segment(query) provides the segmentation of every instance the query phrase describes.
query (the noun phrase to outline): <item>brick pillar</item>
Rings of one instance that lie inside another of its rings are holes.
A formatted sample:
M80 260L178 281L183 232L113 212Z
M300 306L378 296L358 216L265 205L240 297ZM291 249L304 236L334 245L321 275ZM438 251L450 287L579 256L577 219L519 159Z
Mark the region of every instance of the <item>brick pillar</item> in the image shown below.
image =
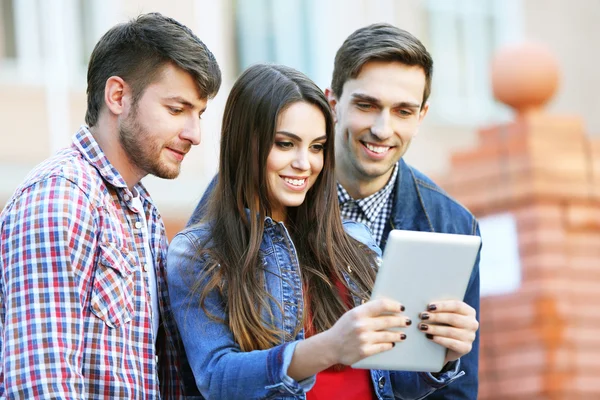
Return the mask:
M549 115L539 110L530 113L516 106L517 116L513 122L479 130L479 144L475 149L454 154L449 175L443 185L448 192L479 217L508 212L516 219L523 285L514 293L483 298L481 308L480 399L600 399L600 140L593 140L585 136L582 119L576 116Z

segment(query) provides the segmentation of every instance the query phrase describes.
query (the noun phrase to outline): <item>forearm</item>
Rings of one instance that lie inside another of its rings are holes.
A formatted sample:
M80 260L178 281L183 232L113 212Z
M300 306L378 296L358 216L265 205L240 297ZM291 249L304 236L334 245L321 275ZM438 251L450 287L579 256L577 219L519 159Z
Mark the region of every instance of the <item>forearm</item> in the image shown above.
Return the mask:
M28 291L20 291L11 281L7 282L7 303L6 317L3 334L4 338L2 354L5 394L9 398L46 398L79 399L86 398L86 394L82 372L82 356L83 330L80 304L77 291L62 287L49 287L43 282L30 279ZM26 265L22 269L32 269ZM41 268L38 272L42 275Z
M328 368L337 363L332 348L333 342L329 339L330 333L326 331L313 336L307 339L300 341L296 346L291 363L286 374L298 382L312 376Z

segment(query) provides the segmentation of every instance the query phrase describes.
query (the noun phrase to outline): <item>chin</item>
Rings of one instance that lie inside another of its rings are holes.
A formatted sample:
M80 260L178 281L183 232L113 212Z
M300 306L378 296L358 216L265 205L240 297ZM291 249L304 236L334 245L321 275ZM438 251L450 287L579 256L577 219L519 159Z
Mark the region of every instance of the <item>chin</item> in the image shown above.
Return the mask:
M180 173L180 169L178 168L171 168L171 169L162 167L164 168L157 169L153 172L151 172L151 174L159 178L166 179L170 179L168 180L174 179L178 177Z

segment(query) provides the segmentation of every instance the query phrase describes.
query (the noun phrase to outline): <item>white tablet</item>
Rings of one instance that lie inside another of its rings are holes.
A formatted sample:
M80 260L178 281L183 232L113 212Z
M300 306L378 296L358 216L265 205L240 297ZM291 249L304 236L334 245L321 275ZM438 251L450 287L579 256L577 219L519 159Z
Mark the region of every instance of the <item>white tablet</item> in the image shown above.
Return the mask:
M392 230L389 235L382 262L378 272L372 293L371 299L390 298L398 301L406 307L404 314L413 321L411 326L399 329L407 334L407 338L388 351L368 357L354 364L354 368L413 371L437 372L443 369L446 349L425 337L425 333L417 329L421 321L418 315L425 310L429 303L442 300L463 300L469 280L482 240L477 236L398 230Z

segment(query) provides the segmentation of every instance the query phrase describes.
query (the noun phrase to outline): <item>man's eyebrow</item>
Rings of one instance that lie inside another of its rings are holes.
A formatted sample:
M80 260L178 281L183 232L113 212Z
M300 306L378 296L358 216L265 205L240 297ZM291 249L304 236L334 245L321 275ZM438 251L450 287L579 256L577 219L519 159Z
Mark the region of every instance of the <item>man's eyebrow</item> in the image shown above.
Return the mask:
M374 97L364 94L359 93L355 93L350 96L355 100L364 101L378 105L382 105L381 104L380 100ZM393 104L391 108L406 108L419 109L421 108L421 104L410 102L401 102Z
M173 96L165 98L168 101L173 101L177 102L186 107L192 109L196 108L195 107L192 103L180 96ZM207 107L205 106L204 108L200 109L200 113L204 113L205 112Z
M297 141L301 142L302 140L300 137L290 132L284 131L278 131L275 133L280 134L289 137ZM325 135L319 137L314 139L313 142L327 139L327 136Z

